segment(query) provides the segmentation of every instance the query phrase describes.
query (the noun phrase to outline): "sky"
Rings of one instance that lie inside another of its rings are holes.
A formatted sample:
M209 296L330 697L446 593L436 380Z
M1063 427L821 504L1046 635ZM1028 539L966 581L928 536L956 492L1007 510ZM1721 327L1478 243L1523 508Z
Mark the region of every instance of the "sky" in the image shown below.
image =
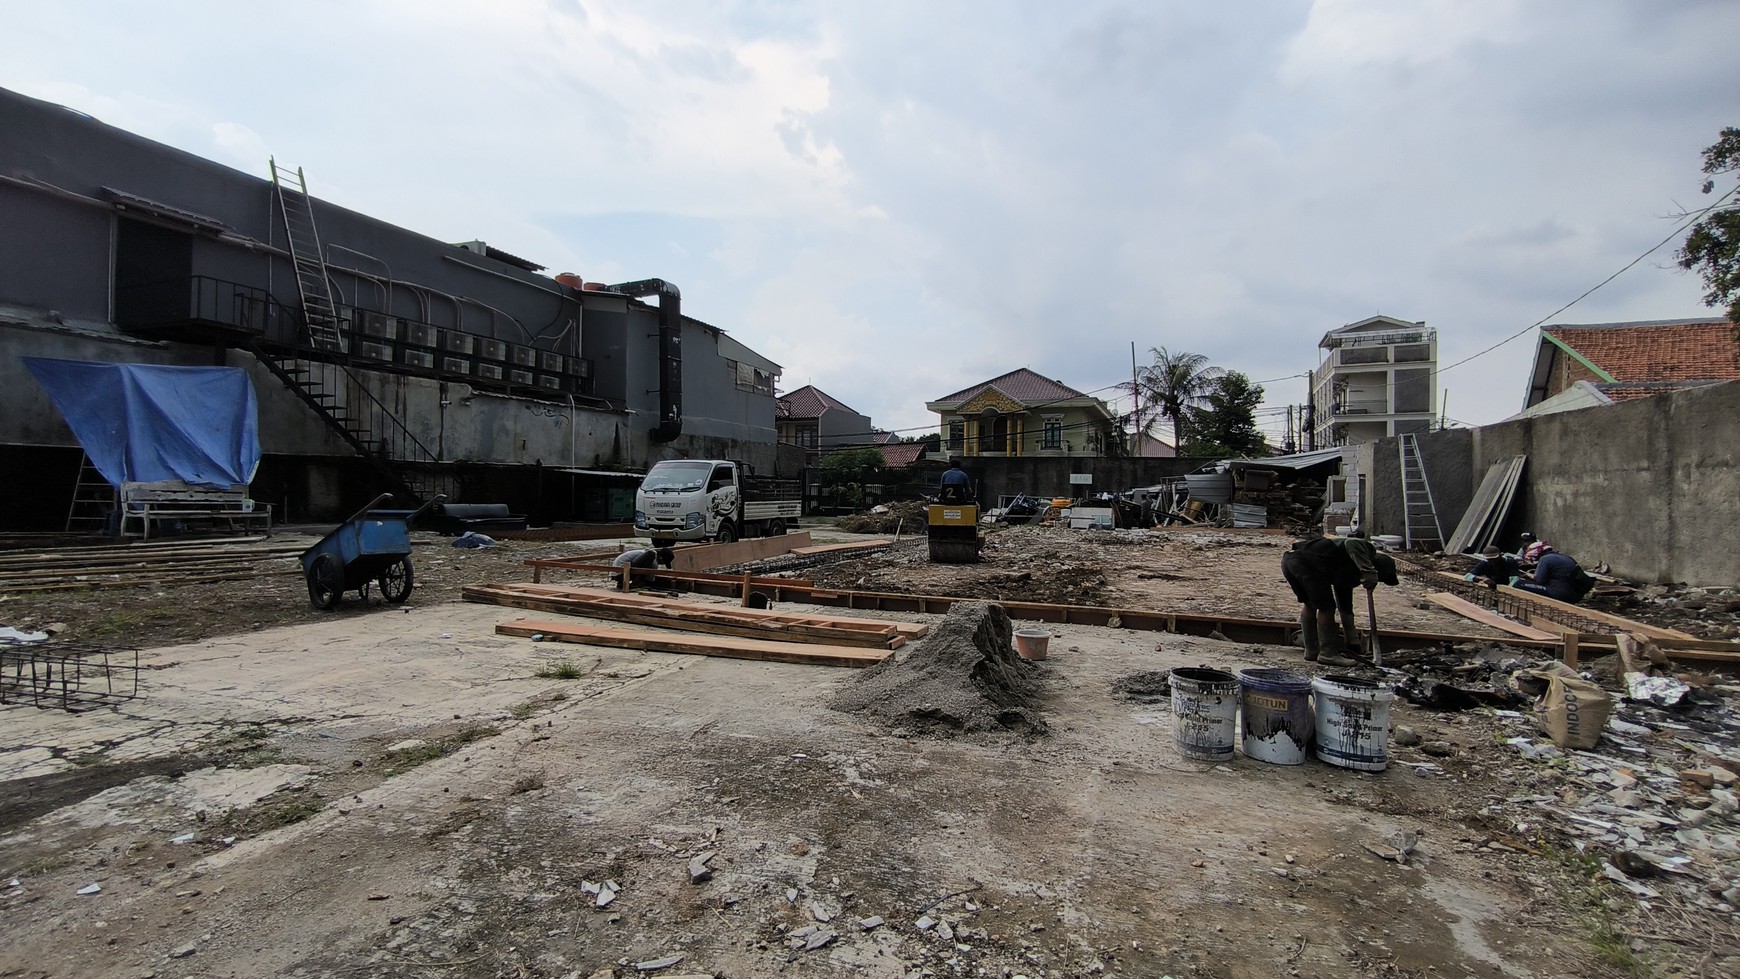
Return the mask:
M0 86L67 105L108 123L265 177L268 155L305 169L314 195L446 241L478 240L592 281L661 277L681 287L685 313L715 325L783 366L782 392L812 383L890 430L935 430L924 403L1023 366L1129 410L1119 384L1153 347L1193 351L1265 385L1260 421L1279 438L1286 404L1303 402L1324 332L1380 312L1437 329L1443 414L1455 424L1489 424L1521 410L1535 339L1530 326L1671 237L1670 242L1548 322L1581 323L1710 316L1699 278L1674 266L1681 215L1705 206L1700 151L1740 118L1740 4L1727 0L1331 0L979 2L692 0L307 0L290 7L217 0L110 2L0 0L7 42Z

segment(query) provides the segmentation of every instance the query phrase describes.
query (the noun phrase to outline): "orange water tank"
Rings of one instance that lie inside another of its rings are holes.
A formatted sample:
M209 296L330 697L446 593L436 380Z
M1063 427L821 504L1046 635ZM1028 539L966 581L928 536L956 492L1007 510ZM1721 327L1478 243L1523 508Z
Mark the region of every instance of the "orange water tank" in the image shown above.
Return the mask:
M581 289L584 283L582 277L577 274L569 272L565 272L553 276L556 282L567 287L575 289Z

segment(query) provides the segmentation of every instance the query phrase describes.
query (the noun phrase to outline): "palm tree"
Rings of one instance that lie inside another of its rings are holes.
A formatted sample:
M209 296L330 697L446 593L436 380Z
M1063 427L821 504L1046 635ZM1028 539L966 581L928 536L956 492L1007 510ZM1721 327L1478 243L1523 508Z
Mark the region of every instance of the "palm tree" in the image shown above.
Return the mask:
M1136 421L1139 435L1146 435L1160 416L1170 420L1175 446L1181 444L1184 436L1183 424L1190 408L1200 405L1215 379L1223 373L1222 369L1210 366L1206 356L1189 352L1170 353L1165 347L1151 348L1153 363L1140 369L1133 385L1141 401L1147 402L1140 407Z

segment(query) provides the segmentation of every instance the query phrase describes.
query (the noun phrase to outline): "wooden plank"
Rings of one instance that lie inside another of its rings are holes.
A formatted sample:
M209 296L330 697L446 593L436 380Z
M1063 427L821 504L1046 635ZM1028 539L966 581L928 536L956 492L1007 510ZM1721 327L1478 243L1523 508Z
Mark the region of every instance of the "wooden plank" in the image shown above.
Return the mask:
M508 593L555 600L574 599L584 602L600 602L619 607L648 610L698 611L724 617L728 621L747 623L767 622L778 625L817 626L882 635L891 633L911 640L928 634L929 626L921 623L851 617L819 615L812 612L795 613L689 601L637 593L620 593L603 589L518 583L514 584L475 584L462 587L462 598L475 601L492 601L491 595Z
M733 542L680 547L674 551L672 569L679 571L702 571L741 564L788 553L794 548L811 546L813 542L808 530L773 537L749 538Z
M779 641L812 643L816 642L890 649L907 641L893 628L864 628L745 619L731 614L739 610L724 606L693 606L687 609L638 608L601 601L584 601L571 598L545 597L469 585L463 593L466 600L548 612L611 620L695 632Z
M565 623L523 619L499 625L495 631L502 635L526 637L536 634L564 642L651 651L692 654L759 661L843 667L869 667L889 656L887 650L869 650L855 647L792 643L747 639L715 638L704 639L676 634L577 626Z
M1485 609L1457 596L1441 592L1429 592L1424 596L1426 600L1471 620L1516 636L1541 641L1557 641L1560 634L1527 626Z
M869 541L851 542L791 548L791 553L801 556L811 556L823 554L875 549L891 546L892 541L884 539L878 539Z

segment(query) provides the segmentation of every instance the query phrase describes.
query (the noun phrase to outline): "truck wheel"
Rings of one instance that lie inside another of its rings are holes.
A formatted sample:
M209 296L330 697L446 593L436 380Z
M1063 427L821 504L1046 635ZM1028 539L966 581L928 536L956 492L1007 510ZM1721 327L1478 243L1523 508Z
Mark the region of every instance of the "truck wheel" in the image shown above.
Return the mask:
M766 526L763 536L781 536L787 533L787 526L783 517L769 522Z
M715 536L715 541L719 543L729 543L737 540L737 533L734 525L731 521L727 520L722 522Z

